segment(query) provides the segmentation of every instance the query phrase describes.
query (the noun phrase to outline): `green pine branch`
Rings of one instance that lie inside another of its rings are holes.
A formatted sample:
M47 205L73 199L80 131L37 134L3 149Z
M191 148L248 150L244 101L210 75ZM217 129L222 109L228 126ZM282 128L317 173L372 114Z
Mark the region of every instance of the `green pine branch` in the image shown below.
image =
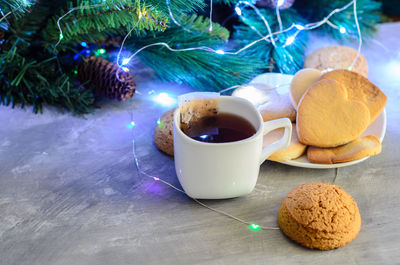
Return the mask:
M62 19L60 23L62 31L62 36L57 26L57 21L65 11L63 11L52 19L48 26L42 35L44 40L49 43L53 44L57 42L59 38L63 38L60 44L59 50L63 50L69 45L82 41L92 42L96 40L105 40L106 38L116 34L122 35L133 28L133 34L139 35L144 31L162 31L167 27L168 17L151 7L146 6L138 0L132 0L112 1L102 1L100 6L86 9L82 9L76 10ZM78 7L88 7L92 6L94 1L79 1Z
M31 1L25 0L0 0L0 10L3 14L0 13L0 18L3 18L4 16L8 16L8 13L12 14L14 17L18 17L22 14L27 11L28 8L32 5Z
M154 70L161 80L166 81L172 81L180 83L184 83L201 90L216 91L230 86L243 84L261 72L262 64L260 60L250 56L245 57L232 55L223 55L201 50L181 52L173 52L164 47L155 46L144 50L137 55L142 62ZM181 30L182 28L175 26L155 35L149 35L139 40L133 40L129 42L127 48L134 50L148 44L159 42L164 42L169 44L173 48L181 48L205 46L217 49L226 49L227 40L229 36L229 31L214 22L212 32L208 31L209 23L209 19L193 15L182 20L182 25L190 31Z
M377 25L381 19L381 3L374 0L357 0L357 15L363 39L369 39L375 34ZM316 22L321 20L329 14L335 9L343 7L350 2L347 0L338 0L334 1L330 0L322 0L318 1L308 0L303 0L301 4L295 2L294 7L301 15L311 22ZM338 29L332 27L326 24L319 28L320 31L330 34L336 39L341 40L358 38L358 34L354 18L353 4L345 10L339 13L334 14L329 20L330 22L338 27L344 27L346 30L345 34L340 33Z
M263 40L258 42L254 45L244 51L244 53L261 59L264 63L264 70L267 70L289 74L293 74L302 68L304 59L304 51L307 38L307 33L303 32L297 35L293 43L286 45L287 38L294 35L296 31L295 27L294 30L274 36L275 46L274 48L269 37L267 41ZM242 20L243 24L237 26L233 38L239 48L243 47L253 41L261 39L261 36L265 36L269 34L269 33L263 21L250 9L241 9L245 19ZM287 28L294 24L303 24L305 21L294 9L286 9L281 11L281 17L283 25L283 28ZM279 27L275 12L275 10L267 9L260 9L260 11L269 23L272 32L278 31ZM254 27L261 35L254 31L251 27Z
M27 105L32 105L34 113L43 113L43 105L49 105L57 107L61 110L67 110L76 114L85 114L90 112L93 108L94 98L91 92L81 88L67 75L59 72L57 57L50 57L42 61L38 61L28 57L22 56L18 51L17 45L15 45L8 51L2 51L0 55L0 77L0 103L4 105L19 106L23 108Z

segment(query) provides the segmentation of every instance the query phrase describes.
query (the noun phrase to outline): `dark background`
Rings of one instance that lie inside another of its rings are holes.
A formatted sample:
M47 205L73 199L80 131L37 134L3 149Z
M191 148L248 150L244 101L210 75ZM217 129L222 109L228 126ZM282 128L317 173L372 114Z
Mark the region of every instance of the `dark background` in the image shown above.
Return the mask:
M239 24L233 8L222 4L213 5L214 10L213 15L213 21L217 22L228 28L231 32L234 25ZM384 16L382 18L382 22L400 21L400 0L375 0L382 3L382 11ZM297 5L301 5L302 0L295 0ZM206 10L204 15L208 15L209 10ZM317 1L319 0L314 0Z

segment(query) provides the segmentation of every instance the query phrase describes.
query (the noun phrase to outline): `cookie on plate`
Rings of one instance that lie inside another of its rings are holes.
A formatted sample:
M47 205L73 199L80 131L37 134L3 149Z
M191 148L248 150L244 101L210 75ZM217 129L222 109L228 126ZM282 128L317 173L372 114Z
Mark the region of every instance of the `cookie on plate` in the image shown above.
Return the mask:
M353 99L362 101L368 108L370 112L370 124L377 118L384 108L387 102L387 98L385 94L376 86L366 78L354 72L346 70L335 70L324 74L321 76L321 80L324 79L329 79L334 80L342 84L347 90L349 99Z
M268 160L275 161L286 161L298 158L304 153L307 147L306 145L299 143L297 135L296 130L292 131L291 141L288 147L285 148L276 152L266 159ZM264 136L263 141L263 148L279 140L284 134L284 128L280 128L270 132ZM295 124L292 124L293 128L295 127Z
M175 109L171 109L162 115L162 116L157 123L157 126L155 127L154 136L154 141L158 149L171 156L175 155L174 154L173 131L173 116Z
M322 71L326 70L341 69L346 69L350 66L357 55L357 50L349 47L343 46L329 46L317 50L306 57L304 65L304 68L314 68ZM368 77L368 67L367 62L364 56L361 53L359 57L351 71L357 72L365 77Z
M249 100L253 105L257 107L262 104L270 100L270 94L271 92L275 93L275 91L269 86L265 84L256 84L252 85L248 84L250 85L243 85L237 88L232 94L232 96L237 97L243 98Z
M293 107L297 110L298 104L303 95L311 85L315 83L321 77L322 73L320 70L310 68L306 68L299 71L295 74L291 82L289 94Z
M258 108L262 116L264 121L268 121L276 119L285 118L289 118L293 123L296 119L296 111L293 107L290 100L288 93L280 94L275 91L270 92L268 101L265 103L260 105Z
M361 226L361 217L356 203L354 199L340 187L325 183L306 183L292 189L285 198L278 213L278 222L283 233L293 240L306 247L324 250L327 250L341 247L352 241L359 233Z
M362 102L358 100L349 99L346 88L338 82L330 79L322 79L311 86L301 100L298 108L296 126L299 141L304 144L319 147L334 147L345 144L358 138L363 133L370 123L370 114L366 105Z
M330 164L346 162L357 160L368 156L372 156L381 153L381 144L378 138L373 135L363 137L359 138L347 144L338 147L332 148L325 148L309 147L307 151L307 158L310 162L314 163L323 164Z

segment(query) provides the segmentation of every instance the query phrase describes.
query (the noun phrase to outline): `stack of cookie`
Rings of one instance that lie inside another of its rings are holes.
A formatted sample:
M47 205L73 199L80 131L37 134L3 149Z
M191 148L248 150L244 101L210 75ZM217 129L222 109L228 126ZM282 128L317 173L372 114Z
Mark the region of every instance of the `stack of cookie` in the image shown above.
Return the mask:
M381 144L378 138L372 135L361 137L365 130L380 114L383 110L387 100L385 94L376 86L367 79L358 73L346 70L334 70L323 74L314 69L303 69L294 76L290 90L290 96L293 106L297 109L296 126L299 142L310 147L307 150L307 157L310 162L328 164L346 162L377 154L381 151Z

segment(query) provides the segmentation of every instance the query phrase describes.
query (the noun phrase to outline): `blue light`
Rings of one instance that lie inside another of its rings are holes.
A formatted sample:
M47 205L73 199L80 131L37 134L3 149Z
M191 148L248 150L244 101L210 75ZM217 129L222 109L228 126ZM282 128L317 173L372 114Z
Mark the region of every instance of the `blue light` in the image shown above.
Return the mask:
M288 37L286 41L285 46L292 44L294 42L295 38L294 36L289 36L291 37Z
M126 126L130 129L133 129L131 128L135 127L135 125L136 125L134 121L132 121Z
M239 7L235 7L236 14L237 13L240 17L242 14L241 9Z
M345 29L342 25L339 29L340 33L342 34L346 33L346 27Z
M79 44L83 47L86 47L87 45L87 43L86 42L82 42Z
M205 139L209 136L207 135L201 135L200 138L204 140Z
M125 65L129 63L130 62L130 58L125 58L124 60L123 58L122 65Z
M176 103L176 99L172 98L168 93L162 92L153 98L153 100L163 106L171 106Z

